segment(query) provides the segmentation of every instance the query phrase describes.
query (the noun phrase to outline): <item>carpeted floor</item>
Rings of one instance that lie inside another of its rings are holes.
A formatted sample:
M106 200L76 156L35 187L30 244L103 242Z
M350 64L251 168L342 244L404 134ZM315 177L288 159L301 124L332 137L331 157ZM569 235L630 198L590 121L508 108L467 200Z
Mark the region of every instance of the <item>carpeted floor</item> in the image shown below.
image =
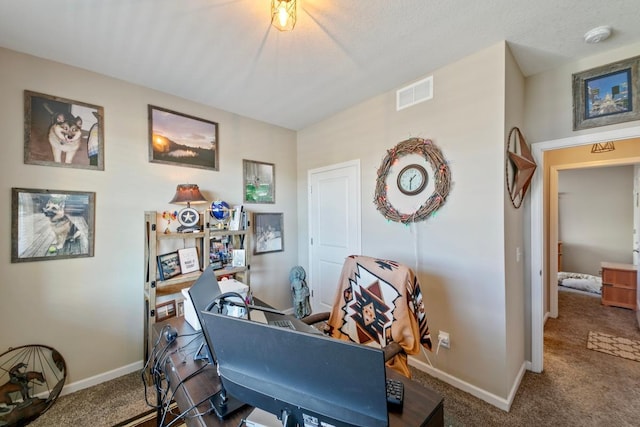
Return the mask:
M31 427L110 427L148 411L153 408L146 405L140 372L135 372L74 393L59 397L49 410L29 425ZM151 395L149 400L153 401L155 395Z
M540 374L526 372L511 409L508 413L417 370L413 369L415 379L441 393L445 399L445 425L455 426L640 426L640 363L587 349L589 331L596 330L613 335L635 340L640 339L640 335L634 311L626 309L602 306L599 298L572 292L559 292L559 318L548 320L545 326L544 349L544 372Z
M640 363L619 357L587 349L589 330L640 341L640 334L633 310L601 306L599 298L572 292L559 292L559 319L549 319L545 326L544 372L540 374L527 372L517 393L510 412L506 412L413 368L414 379L441 393L445 400L445 426L586 426L639 426L640 420ZM149 409L144 402L144 393L139 373L135 373L59 398L50 410L30 425L36 427L60 426L87 427L113 426Z

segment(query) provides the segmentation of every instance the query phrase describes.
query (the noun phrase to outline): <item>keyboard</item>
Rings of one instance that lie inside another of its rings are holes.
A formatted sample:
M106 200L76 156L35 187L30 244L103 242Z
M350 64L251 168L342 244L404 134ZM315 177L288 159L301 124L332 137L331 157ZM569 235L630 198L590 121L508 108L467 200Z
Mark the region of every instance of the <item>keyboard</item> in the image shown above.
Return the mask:
M272 320L268 322L270 326L271 325L284 328L295 330L295 328L291 320L287 319L281 319L279 320Z
M400 412L402 411L404 395L404 384L399 380L395 380L386 378L386 383L387 405L389 411L396 412Z

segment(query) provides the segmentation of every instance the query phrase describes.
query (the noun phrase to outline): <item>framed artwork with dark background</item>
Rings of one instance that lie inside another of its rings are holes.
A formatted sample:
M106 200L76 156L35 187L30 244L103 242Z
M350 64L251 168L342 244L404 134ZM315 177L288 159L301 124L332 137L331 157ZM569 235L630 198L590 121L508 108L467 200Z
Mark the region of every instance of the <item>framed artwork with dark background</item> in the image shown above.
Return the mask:
M24 164L99 170L104 170L104 111L102 107L82 102L24 90Z
M640 102L638 96L640 56L602 66L578 73L573 74L573 130L579 130L631 121L640 119Z

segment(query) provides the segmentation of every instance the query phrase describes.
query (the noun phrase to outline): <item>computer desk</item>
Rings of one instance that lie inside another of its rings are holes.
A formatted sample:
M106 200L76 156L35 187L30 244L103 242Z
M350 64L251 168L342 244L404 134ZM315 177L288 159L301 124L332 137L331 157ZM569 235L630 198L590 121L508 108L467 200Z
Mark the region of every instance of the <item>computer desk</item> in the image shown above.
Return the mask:
M169 396L172 396L182 413L198 403L197 410L191 410L185 421L188 427L224 426L237 427L249 414L253 408L248 406L222 420L210 411L209 397L220 389L220 381L216 372L216 368L200 360L194 360L194 356L203 338L194 335L195 331L183 317L175 317L153 325L154 343L156 341L164 326L168 324L174 327L178 332L178 338L166 348L164 355L165 363L160 367L169 381ZM421 426L438 427L443 426L443 398L438 393L387 368L386 373L388 378L401 379L404 384L404 399L402 413L389 412L389 426ZM167 343L161 338L157 347L162 350Z

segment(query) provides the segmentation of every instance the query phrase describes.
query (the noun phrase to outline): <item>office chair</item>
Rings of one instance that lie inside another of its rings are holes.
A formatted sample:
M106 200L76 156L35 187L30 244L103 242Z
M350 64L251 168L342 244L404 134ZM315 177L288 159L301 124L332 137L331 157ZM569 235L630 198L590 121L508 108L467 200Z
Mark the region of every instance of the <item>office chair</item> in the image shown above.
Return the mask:
M420 288L417 278L412 270L405 265L392 261L353 255L346 258L341 274L338 288L331 312L312 314L301 319L305 323L316 326L329 336L366 345L379 345L384 351L386 364L407 377L411 377L406 357L419 353L421 348L432 350L432 344Z

